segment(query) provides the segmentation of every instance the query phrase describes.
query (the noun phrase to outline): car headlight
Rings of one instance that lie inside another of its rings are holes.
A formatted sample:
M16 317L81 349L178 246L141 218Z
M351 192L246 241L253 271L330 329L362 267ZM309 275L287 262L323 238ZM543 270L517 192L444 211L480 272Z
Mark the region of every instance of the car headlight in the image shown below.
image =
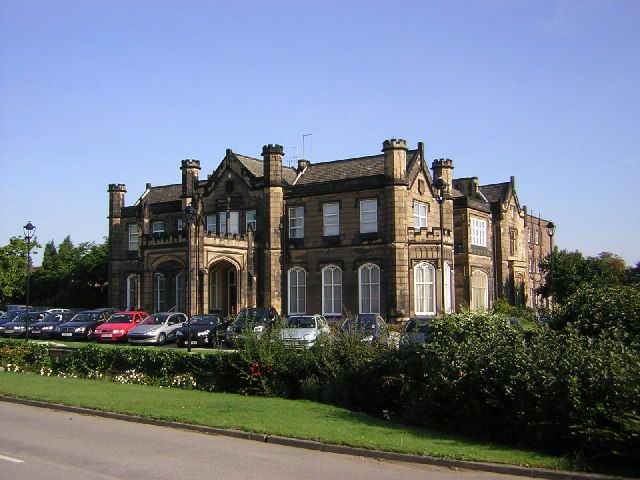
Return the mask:
M15 329L13 330L25 330L25 326L17 326L13 328Z
M303 335L303 339L307 341L310 341L315 339L317 337L313 334L310 333L308 334Z
M362 338L362 341L367 342L372 342L374 338L373 337L372 335L368 335L370 336L366 336Z
M255 326L253 329L254 332L258 333L262 333L264 330L264 326L260 325L259 326Z
M80 333L81 333L85 331L86 327L79 327L74 330L74 331Z
M52 326L46 326L42 327L42 330L52 330L55 328Z
M203 331L201 331L196 334L199 337L203 337L208 335L209 333L209 331L207 330Z

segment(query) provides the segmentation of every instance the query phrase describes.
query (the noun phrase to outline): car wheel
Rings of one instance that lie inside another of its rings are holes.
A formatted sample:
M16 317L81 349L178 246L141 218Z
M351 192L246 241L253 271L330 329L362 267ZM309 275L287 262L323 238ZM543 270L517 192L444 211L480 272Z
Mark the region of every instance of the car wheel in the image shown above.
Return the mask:
M158 342L157 340L158 345L164 345L166 342L166 334L164 333L160 333L158 337Z

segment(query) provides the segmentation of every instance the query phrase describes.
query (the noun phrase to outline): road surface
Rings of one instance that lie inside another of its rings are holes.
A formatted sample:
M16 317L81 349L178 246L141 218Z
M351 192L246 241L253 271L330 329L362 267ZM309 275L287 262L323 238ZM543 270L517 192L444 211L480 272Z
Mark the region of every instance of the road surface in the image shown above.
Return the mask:
M432 466L380 460L301 449L222 436L201 434L168 428L140 424L0 402L0 479L5 480L25 480L152 479L156 480L201 479L270 479L375 480L379 479L480 480L514 480L523 478L490 473L456 470Z

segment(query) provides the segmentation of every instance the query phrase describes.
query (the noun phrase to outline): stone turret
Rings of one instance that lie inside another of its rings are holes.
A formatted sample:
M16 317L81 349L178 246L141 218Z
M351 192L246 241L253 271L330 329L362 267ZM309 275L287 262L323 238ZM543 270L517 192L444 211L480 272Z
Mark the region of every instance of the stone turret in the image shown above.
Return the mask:
M272 144L264 145L262 152L264 167L264 186L282 186L282 164L284 153L282 145Z
M434 181L441 177L448 185L447 192L445 193L450 193L453 180L453 161L450 159L435 159L432 163L433 177Z
M406 170L407 148L405 139L390 139L384 141L382 150L384 153L385 174L388 178L396 180L405 180Z
M200 164L199 160L187 159L181 161L182 181L182 198L193 198L195 194L195 190L198 181L200 168Z
M121 209L125 206L125 198L126 188L125 184L109 184L108 188L109 198L109 219L113 218L120 217L121 213Z

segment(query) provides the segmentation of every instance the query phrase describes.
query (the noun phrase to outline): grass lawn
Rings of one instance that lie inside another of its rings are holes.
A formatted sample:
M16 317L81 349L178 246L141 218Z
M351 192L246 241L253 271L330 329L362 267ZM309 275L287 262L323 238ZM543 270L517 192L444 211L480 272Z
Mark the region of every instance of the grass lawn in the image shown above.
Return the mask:
M558 469L571 469L576 467L566 459L526 450L521 450L467 438L402 425L335 407L303 400L290 400L133 385L123 385L107 381L39 376L34 374L0 372L0 394L11 396L180 422L320 441L327 443L438 457Z

